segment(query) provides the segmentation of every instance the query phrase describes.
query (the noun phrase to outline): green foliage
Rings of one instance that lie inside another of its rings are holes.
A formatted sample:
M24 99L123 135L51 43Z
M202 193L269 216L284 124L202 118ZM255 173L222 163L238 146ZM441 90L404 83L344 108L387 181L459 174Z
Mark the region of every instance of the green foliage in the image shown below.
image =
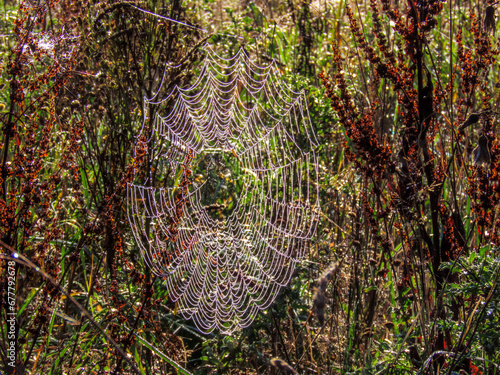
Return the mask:
M500 334L498 330L500 319L498 284L499 272L499 255L498 248L489 250L489 246L477 252L472 253L467 257L463 257L452 263L443 264L443 269L449 269L459 275L459 279L447 285L444 291L444 295L457 305L458 313L463 315L457 324L451 324L451 330L457 337L462 344L469 347L469 355L480 357L484 354L487 360L497 364L499 357L498 348L500 344ZM440 323L445 325L450 323L445 320Z

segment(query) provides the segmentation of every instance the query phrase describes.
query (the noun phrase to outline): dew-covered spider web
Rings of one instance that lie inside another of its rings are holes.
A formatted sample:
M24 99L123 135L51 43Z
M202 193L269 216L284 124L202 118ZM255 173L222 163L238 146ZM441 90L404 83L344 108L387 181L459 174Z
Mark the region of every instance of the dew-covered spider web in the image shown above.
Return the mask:
M155 98L145 101L150 109L141 132L147 132L147 138L150 172L143 185L128 184L128 215L132 230L145 262L155 274L162 278L172 300L178 304L179 310L186 319L192 319L199 330L207 333L217 329L224 333L249 326L261 310L267 308L276 298L280 289L289 283L296 266L308 248L318 220L318 165L315 150L317 143L311 124L304 92L293 91L284 81L275 63L261 66L252 61L243 49L230 59L223 59L207 48L207 55L197 79L190 87L176 87L162 100Z

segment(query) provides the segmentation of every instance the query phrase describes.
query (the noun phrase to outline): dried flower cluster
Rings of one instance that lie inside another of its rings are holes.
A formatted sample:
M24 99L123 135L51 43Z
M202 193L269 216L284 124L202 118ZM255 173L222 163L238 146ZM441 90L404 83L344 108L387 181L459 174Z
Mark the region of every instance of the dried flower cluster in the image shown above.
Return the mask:
M104 329L109 322L109 336L125 348L135 345L135 332L145 324L156 324L152 310L160 307L154 298L151 275L144 275L134 249L130 247L123 203L127 184L144 171L147 143L145 139L134 139L135 127L142 119L142 94L154 90L152 79L143 79L143 50L158 54L153 65L163 65L173 54L185 69L190 63L180 51L168 27L158 30L170 40L167 44L162 38L153 46L142 37L153 26L143 13L127 5L49 0L37 2L21 2L13 30L13 48L2 63L7 105L0 119L2 123L0 149L0 239L5 245L5 252L11 247L31 260L35 266L60 282L69 293L88 296L86 307L94 309L97 300L99 318L105 318ZM62 349L68 336L67 321L79 322L80 312L49 283L44 283L35 271L24 265L17 267L17 303L19 308L30 292L37 290L18 320L18 365L37 373L47 364L33 359L42 346L46 348L58 326ZM140 297L141 306L137 307L123 295L123 273L128 274ZM73 346L65 364L70 368L84 349ZM106 358L121 367L121 354L109 351ZM170 72L172 84L188 75L179 70ZM5 318L6 306L3 297L0 301L0 314ZM0 285L6 283L1 262ZM132 29L127 25L133 17L138 21ZM53 354L61 348L51 346L46 352ZM181 11L178 3L171 11ZM99 275L106 266L108 271Z
M375 267L375 275L385 277L389 269L401 297L419 295L423 304L432 308L434 317L445 317L447 309L439 296L444 285L459 277L440 266L474 250L471 234L466 233L464 221L467 214L461 204L468 194L471 200L479 242L487 238L488 244L499 245L500 223L497 213L500 206L500 184L498 166L498 141L493 131L496 115L491 107L493 94L489 91L488 76L499 52L493 45L491 35L495 28L493 5L487 6L483 32L474 13L470 17L472 45L465 45L462 30L456 36L458 63L447 77L437 71L426 49L443 7L442 1L423 1L409 2L405 14L387 0L381 0L382 8L373 0L371 4L373 27L369 36L359 26L352 10L346 6L352 35L369 70L364 91L368 98L360 102L351 92L339 49L334 49L333 72L320 74L332 107L347 137L344 147L345 154L363 178L361 200L366 228L364 246L374 248L373 261L365 267ZM429 341L433 350L444 350L454 345L448 330L435 329ZM324 323L325 298L323 285L329 280L324 274L314 295L314 305L320 324ZM433 270L432 289L419 289L415 280L426 274L424 262ZM394 102L381 102L380 90L389 90ZM382 19L390 19L393 33L390 40ZM372 306L376 293L367 292L365 298L367 306ZM401 245L396 263L393 243ZM391 111L398 120L391 122L386 113ZM366 321L370 322L374 315L367 314ZM452 303L460 305L459 298ZM452 121L442 121L451 117Z

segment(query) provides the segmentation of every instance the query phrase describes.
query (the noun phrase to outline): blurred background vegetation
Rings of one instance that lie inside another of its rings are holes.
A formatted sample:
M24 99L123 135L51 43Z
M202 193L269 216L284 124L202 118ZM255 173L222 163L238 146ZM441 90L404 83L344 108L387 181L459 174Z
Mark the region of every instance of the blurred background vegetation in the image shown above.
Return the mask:
M6 374L176 374L392 374L500 374L500 297L498 292L500 229L500 158L498 134L499 75L496 3L484 1L383 0L191 1L2 1L0 118L2 123L0 207L1 289L0 365ZM145 111L143 96L151 97L166 67L165 94L175 85L188 85L197 74L207 42L222 56L231 56L242 46L261 65L274 59L288 82L307 91L311 118L319 141L321 220L311 248L289 284L270 308L260 313L252 326L229 336L199 334L191 322L182 319L163 288L144 265L127 223L124 186L145 171L146 163L134 150ZM7 262L15 252L21 254L16 263L16 364L12 368L7 357Z

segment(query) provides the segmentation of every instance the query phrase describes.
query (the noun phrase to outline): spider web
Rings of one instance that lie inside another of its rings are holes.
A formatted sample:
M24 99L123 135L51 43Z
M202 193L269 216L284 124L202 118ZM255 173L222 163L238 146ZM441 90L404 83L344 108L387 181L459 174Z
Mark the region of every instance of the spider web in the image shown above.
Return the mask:
M145 262L155 274L162 278L172 300L176 302L184 318L193 320L199 330L206 333L217 329L224 333L249 326L255 318L259 310L267 308L276 298L280 289L289 283L296 265L304 255L315 232L318 219L318 165L315 150L317 143L311 124L304 92L295 92L285 84L275 63L264 66L255 64L243 49L230 59L220 58L209 48L198 78L190 87L182 88L176 86L165 99L145 99L145 106L150 108L141 132L147 132L150 173L143 186L128 184L128 217L135 238Z

